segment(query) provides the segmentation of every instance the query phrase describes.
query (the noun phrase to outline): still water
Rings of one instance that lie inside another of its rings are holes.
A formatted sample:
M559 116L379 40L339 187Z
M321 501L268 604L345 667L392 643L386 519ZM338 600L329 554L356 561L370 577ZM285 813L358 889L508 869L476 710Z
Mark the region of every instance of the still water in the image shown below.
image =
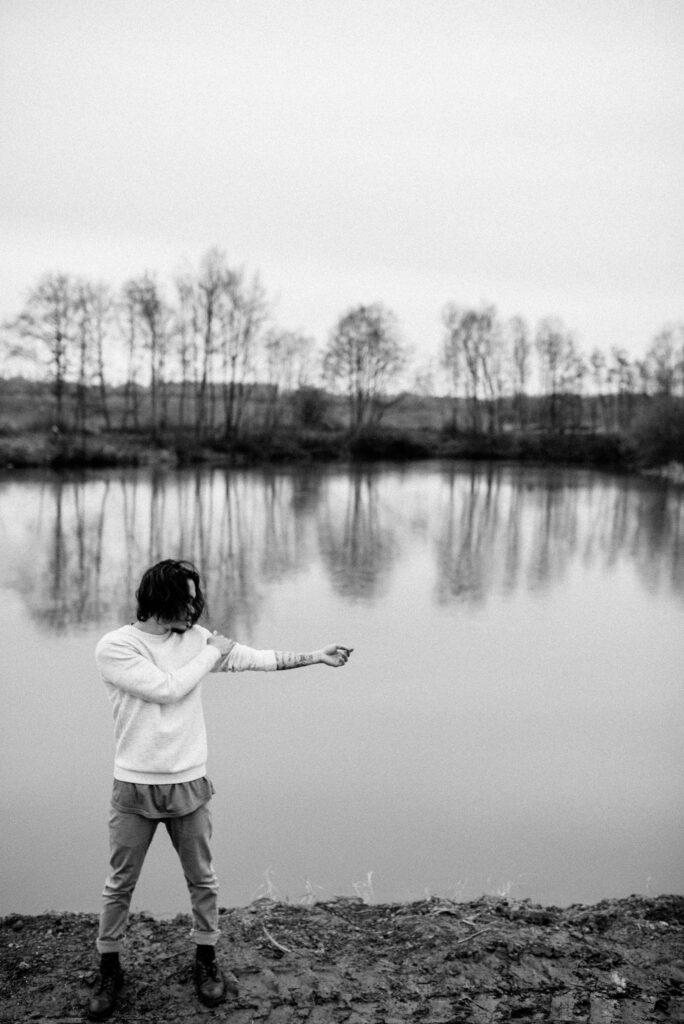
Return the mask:
M684 892L684 710L681 697L684 644L684 493L661 482L589 472L459 464L429 464L403 468L255 471L109 472L77 477L18 475L0 478L0 546L3 628L1 677L0 911L96 910L107 866L106 820L113 754L110 708L92 661L98 636L134 616L133 595L142 570L161 557L190 557L199 564L208 583L209 625L253 646L308 650L334 640L356 648L348 667L337 671L318 666L285 673L213 675L203 683L214 785L214 850L224 905L240 905L266 893L294 901L354 894L380 901L417 899L429 894L459 899L497 892L559 905L633 893ZM187 894L164 829L155 837L133 905L163 915L187 910Z

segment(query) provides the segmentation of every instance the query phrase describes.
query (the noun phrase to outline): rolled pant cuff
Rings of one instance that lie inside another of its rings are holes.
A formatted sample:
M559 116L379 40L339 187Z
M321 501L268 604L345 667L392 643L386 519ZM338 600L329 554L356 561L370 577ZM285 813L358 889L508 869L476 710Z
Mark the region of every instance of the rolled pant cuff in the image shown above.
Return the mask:
M100 954L111 953L121 953L123 946L123 942L120 940L104 940L97 938L96 943L97 949Z
M210 932L193 930L191 934L191 938L196 945L202 945L215 946L220 938L220 931L216 931Z

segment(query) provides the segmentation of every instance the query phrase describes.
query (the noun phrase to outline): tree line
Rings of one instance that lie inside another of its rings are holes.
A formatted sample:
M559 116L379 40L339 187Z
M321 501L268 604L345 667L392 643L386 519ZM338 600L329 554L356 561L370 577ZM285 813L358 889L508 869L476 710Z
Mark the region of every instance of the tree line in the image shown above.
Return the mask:
M501 432L503 414L509 423L523 430L534 423L553 433L588 428L597 431L625 431L631 426L640 401L648 397L684 398L684 324L667 325L654 337L642 358L631 358L623 347L613 346L608 354L596 346L587 357L581 350L572 332L556 317L543 317L533 330L521 315L503 321L492 304L473 309L450 303L444 308L442 320L445 330L441 352L441 364L447 375L450 393L454 399L454 427L463 426L475 432Z
M99 416L105 429L147 431L157 440L169 427L192 429L199 439L215 435L219 428L226 438L240 432L248 397L259 383L271 398L266 417L276 422L280 397L304 384L313 340L299 333L280 330L270 321L268 297L257 273L249 277L243 268L230 267L221 251L213 249L205 254L197 271L180 273L173 282L173 299L168 299L153 273L146 272L125 282L117 293L108 285L60 273L44 275L31 290L19 315L3 327L4 368L19 364L35 367L40 378L51 381L58 429L84 428L86 421Z
M521 315L503 319L492 304L474 308L448 301L440 314L441 335L432 360L419 370L410 347L403 341L396 316L382 303L359 305L340 315L321 350L309 335L277 326L261 276L230 264L220 248L207 250L197 266L174 277L170 298L150 271L130 279L117 289L65 273L46 274L30 289L20 314L4 324L0 339L4 378L30 364L35 378L51 383L55 425L60 430L83 430L96 422L107 430L145 432L157 441L170 429L191 432L197 440L237 438L244 430L273 432L284 424L315 425L323 419L326 393L344 397L350 433L376 428L389 408L400 402L407 392L447 397L449 414L443 428L455 434L496 435L505 430L543 429L552 433L584 429L621 432L628 429L643 402L656 397L677 401L684 398L684 324L666 325L652 340L642 358L633 359L620 347L583 354L572 332L558 318L546 317L532 327Z

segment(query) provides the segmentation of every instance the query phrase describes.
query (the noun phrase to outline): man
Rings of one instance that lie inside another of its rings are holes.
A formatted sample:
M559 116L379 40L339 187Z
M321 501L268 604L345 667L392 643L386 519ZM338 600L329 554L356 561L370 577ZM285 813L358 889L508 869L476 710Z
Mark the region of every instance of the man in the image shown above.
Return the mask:
M228 987L216 961L215 948L218 938L218 887L210 850L212 785L206 775L207 745L200 684L207 674L220 671L281 670L319 663L338 668L346 663L352 649L334 644L308 654L251 649L197 624L205 606L200 577L192 562L165 560L145 571L137 591L137 621L106 634L96 646L96 662L112 705L115 725L115 761L110 820L110 873L105 884L97 943L101 955L99 983L88 1010L92 1020L104 1020L113 1012L124 978L119 959L132 895L157 825L163 822L179 857L190 892L195 947L194 980L199 999L210 1007L225 1000L227 987L237 990L233 978Z

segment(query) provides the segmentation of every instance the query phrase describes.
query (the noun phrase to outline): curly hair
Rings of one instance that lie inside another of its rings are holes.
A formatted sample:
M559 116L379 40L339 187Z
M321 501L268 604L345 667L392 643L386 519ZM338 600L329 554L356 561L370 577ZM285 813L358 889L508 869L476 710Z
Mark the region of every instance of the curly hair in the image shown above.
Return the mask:
M166 559L147 569L143 575L136 593L138 621L146 621L150 618L157 618L161 622L168 622L188 618L193 626L203 613L205 605L199 572L191 561ZM195 587L195 597L190 599L188 591L188 580L193 580Z

